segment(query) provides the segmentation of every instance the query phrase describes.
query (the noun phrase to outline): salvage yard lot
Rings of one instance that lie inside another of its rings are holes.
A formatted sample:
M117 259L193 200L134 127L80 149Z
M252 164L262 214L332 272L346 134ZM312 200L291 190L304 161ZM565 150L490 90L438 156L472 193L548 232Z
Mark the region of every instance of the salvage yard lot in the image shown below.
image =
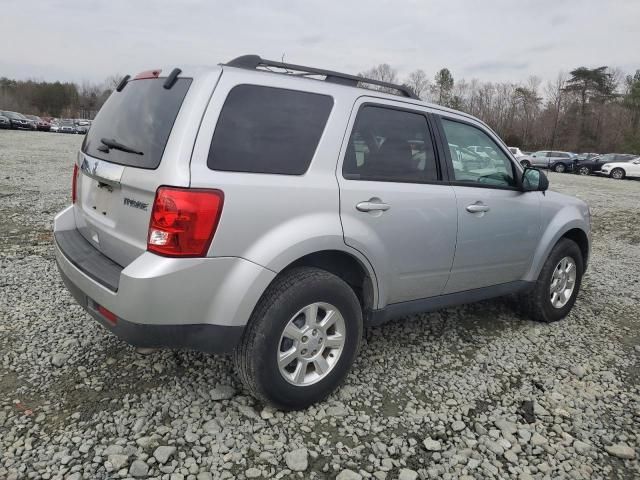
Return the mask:
M73 300L58 277L53 254L51 230L53 215L70 202L72 163L83 137L9 131L0 133L0 291L0 479L61 478L77 479L143 477L198 480L213 478L390 478L492 478L638 478L640 474L640 182L550 173L551 189L578 196L591 204L593 229L592 258L576 305L566 321L544 326L520 318L506 301L492 301L416 316L367 330L361 353L344 386L324 402L303 412L283 413L258 405L236 382L229 359L199 353L163 351L144 357L97 325Z

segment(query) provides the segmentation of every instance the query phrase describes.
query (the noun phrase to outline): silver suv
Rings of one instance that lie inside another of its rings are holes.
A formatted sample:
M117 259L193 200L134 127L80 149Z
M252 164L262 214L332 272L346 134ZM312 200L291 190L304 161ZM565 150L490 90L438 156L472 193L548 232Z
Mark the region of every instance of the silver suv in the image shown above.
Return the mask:
M55 217L56 258L65 283L78 302L102 325L126 341L140 347L187 348L216 353L232 353L237 371L250 393L282 409L303 408L325 397L341 383L355 359L364 327L410 314L511 294L517 295L522 310L532 319L550 323L566 316L575 302L589 254L590 218L586 203L547 190L548 180L538 169L523 169L491 128L470 115L418 101L407 87L246 55L223 65L199 69L152 70L123 80L100 111L87 134L74 166L72 204ZM397 94L361 88L365 84ZM477 156L478 147L491 154Z

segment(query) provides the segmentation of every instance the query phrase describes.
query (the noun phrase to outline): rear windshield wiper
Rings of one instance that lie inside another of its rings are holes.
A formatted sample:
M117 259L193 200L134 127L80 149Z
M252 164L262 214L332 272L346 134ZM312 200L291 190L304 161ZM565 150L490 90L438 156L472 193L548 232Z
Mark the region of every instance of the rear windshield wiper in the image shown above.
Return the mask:
M107 152L111 148L123 151L129 153L140 155L144 155L144 153L122 144L113 139L101 138L101 142L104 146L98 147L98 151L99 150Z

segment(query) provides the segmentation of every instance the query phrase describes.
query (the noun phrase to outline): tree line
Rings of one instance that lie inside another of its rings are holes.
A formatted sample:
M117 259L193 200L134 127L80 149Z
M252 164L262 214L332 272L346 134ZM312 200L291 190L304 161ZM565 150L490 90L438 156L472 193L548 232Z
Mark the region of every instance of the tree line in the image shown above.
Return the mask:
M432 79L421 68L414 71L401 80L396 70L387 64L382 64L359 74L361 76L409 86L421 99L468 113L481 119L497 132L511 146L517 146L524 150L552 149L579 152L599 152L640 153L640 69L633 75L625 75L618 70L603 66L595 68L579 67L567 73L560 73L554 80L543 83L539 77L531 76L526 82L484 82L476 79L455 81L449 69L445 68L438 71Z
M15 80L0 76L0 110L16 111L21 113L48 117L65 118L87 118L92 119L118 83L119 77L113 76L100 83L84 82L80 84L69 82L52 82L29 80Z
M580 67L543 84L540 78L532 75L526 82L484 82L476 79L455 81L449 69L441 68L432 79L421 69L416 69L401 81L396 70L386 63L361 73L361 76L409 86L421 99L469 113L481 119L496 131L508 144L525 150L552 149L582 152L605 152L640 153L640 69L633 75L625 75L618 70L603 66L594 68ZM0 110L10 110L43 116L79 118L93 118L118 83L120 75L113 75L100 84L85 82L81 84L0 78Z

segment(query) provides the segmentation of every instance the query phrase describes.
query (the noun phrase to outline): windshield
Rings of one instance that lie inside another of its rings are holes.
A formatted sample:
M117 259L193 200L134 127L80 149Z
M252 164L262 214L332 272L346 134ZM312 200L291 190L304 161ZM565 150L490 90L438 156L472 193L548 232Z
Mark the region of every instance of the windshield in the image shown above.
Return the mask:
M82 151L91 156L114 163L141 168L155 169L159 164L175 120L191 83L191 79L179 78L170 89L163 88L165 78L129 81L121 92L113 92L92 123L83 144ZM104 150L102 139L116 142L142 154L133 153L114 148Z

